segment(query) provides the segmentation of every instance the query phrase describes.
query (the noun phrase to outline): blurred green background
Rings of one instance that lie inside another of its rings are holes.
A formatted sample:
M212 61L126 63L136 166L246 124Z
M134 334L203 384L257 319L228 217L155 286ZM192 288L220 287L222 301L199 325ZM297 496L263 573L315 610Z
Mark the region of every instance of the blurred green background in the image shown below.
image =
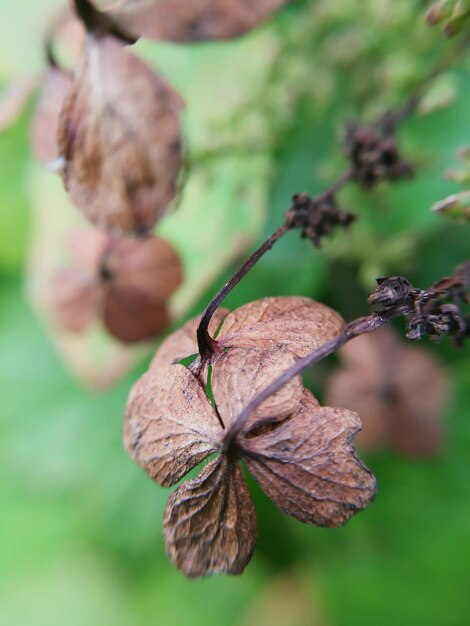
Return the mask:
M426 345L442 362L453 384L445 419L447 439L444 452L432 460L406 459L389 452L364 457L380 483L376 502L341 529L327 530L305 526L280 513L251 482L259 519L259 542L253 560L241 577L190 582L177 572L164 555L160 523L167 492L149 481L127 457L121 446L121 419L129 388L147 365L141 362L110 390L95 394L76 382L59 357L26 296L28 254L34 223L35 188L31 183L34 165L29 146L28 131L35 98L0 138L0 609L0 624L7 626L206 626L266 624L288 626L397 626L467 626L470 622L470 355L467 347L457 352L449 344ZM255 207L258 243L279 223L293 192L318 192L344 168L338 140L345 120L365 120L402 100L455 44L424 24L425 2L406 0L311 0L294 3L262 28L239 41L180 47L141 41L136 48L171 80L185 97L190 174L230 158L242 160L255 152L269 165L251 183L264 199ZM469 226L449 222L429 211L433 203L459 188L442 177L445 169L456 164L455 150L470 140L470 64L464 59L432 85L425 113L407 121L399 131L404 153L416 163L416 178L394 186L384 185L368 194L352 188L339 195L345 207L359 213L358 223L317 251L295 233L286 237L227 299L230 308L266 295L306 294L336 307L347 320L366 311L365 297L377 275L403 272L422 288L447 274L469 254ZM18 1L0 6L0 84L3 94L15 80L42 70L41 35L62 3L58 0ZM233 269L213 258L209 241L206 256L218 278L184 317L194 316ZM231 211L231 220L238 221L236 183L216 211ZM308 381L319 394L333 361L308 375ZM217 87L231 58L234 63L227 92ZM215 202L209 176L198 203ZM180 230L178 241L180 248L195 235L191 229ZM200 119L210 120L202 134Z

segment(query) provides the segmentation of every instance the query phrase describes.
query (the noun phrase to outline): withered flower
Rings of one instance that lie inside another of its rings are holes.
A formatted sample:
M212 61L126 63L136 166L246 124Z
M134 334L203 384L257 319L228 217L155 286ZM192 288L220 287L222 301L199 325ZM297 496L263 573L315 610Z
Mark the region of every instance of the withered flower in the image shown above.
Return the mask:
M357 439L358 447L373 451L389 446L403 454L411 456L430 456L440 451L444 441L442 418L448 394L448 384L444 373L432 355L421 349L402 344L389 329L383 328L372 334L359 337L343 347L340 352L344 366L333 374L328 382L327 402L356 411L360 414L363 428Z
M75 234L71 242L71 251L74 265L57 271L53 278L52 307L57 324L63 329L72 332L82 332L95 320L101 320L110 334L124 342L136 342L155 338L167 327L170 321L167 300L179 285L182 279L182 269L178 255L171 245L160 237L148 236L144 238L114 238L96 231Z
M111 231L142 234L148 232L167 210L176 193L176 186L181 164L181 147L179 113L181 100L174 90L142 61L126 50L122 42L110 35L88 34L72 86L65 100L59 122L58 143L63 165L61 173L66 188L77 207L98 227Z
M279 508L302 522L328 527L340 526L372 500L376 491L375 479L354 454L353 439L360 427L359 417L349 410L321 407L311 392L304 388L300 376L291 380L254 410L242 424L237 418L250 400L299 358L338 334L344 326L341 317L329 308L306 298L280 297L255 301L232 312L221 311L212 319L213 331L221 324L217 339L226 349L212 364L210 382L213 398L212 404L203 385L179 360L196 351L195 320L166 340L158 351L150 369L133 387L126 410L124 438L127 451L152 479L164 486L174 485L190 471L213 454L218 455L204 466L196 478L182 483L169 497L164 514L164 534L167 553L176 566L191 578L218 573L241 574L251 557L257 539L256 516L239 461L245 464L265 492Z
M251 3L244 0L177 0L118 0L109 10L107 14L112 18L113 22L120 25L128 32L153 39L177 42L188 42L208 40L221 40L232 39L250 31L266 20L290 0L257 0Z

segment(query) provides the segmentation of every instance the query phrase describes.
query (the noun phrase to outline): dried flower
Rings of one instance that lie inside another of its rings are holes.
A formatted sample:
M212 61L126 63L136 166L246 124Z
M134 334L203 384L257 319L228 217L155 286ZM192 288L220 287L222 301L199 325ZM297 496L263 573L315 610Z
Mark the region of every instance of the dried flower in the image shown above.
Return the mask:
M183 365L173 362L196 346L196 337L189 339L189 328L196 328L195 320L162 346L165 358L158 351L151 369L134 385L127 407L124 432L125 446L131 456L153 480L164 486L172 486L213 453L218 455L204 467L195 479L186 481L169 496L164 515L164 533L167 552L176 566L189 576L198 577L221 572L234 574L242 572L254 551L257 533L255 512L239 463L241 459L267 494L282 510L301 521L327 527L340 526L369 503L375 494L375 479L355 455L352 442L360 426L359 417L350 411L321 406L311 393L303 387L300 377L295 377L260 405L242 425L237 420L240 412L260 391L304 354L335 336L344 323L334 311L309 299L285 297L260 300L241 307L232 313L219 315L216 324L225 317L216 339L227 348L212 365L211 387L214 400L212 405L200 381Z
M419 348L403 345L389 329L382 328L372 334L360 336L342 348L339 353L344 365L332 374L328 383L327 403L346 407L359 413L362 421L362 429L357 438L357 447L373 451L389 446L404 454L412 456L427 456L435 454L441 450L444 440L442 418L448 395L448 384L445 374L432 355Z
M57 271L53 278L52 304L55 318L60 328L72 332L81 332L95 320L102 320L109 333L123 342L135 342L156 338L170 323L167 300L182 281L182 269L178 255L169 243L159 237L149 237L134 239L117 239L95 231L75 233L71 243L71 250L74 257L74 265Z
M351 225L355 218L353 214L341 209L337 206L335 198L333 194L320 199L321 200L312 199L305 193L293 195L292 204L286 215L286 224L291 228L302 228L302 237L310 239L315 247L320 247L322 238L333 234L338 227L346 228Z
M58 141L63 164L62 175L65 186L75 204L95 225L106 230L141 234L149 231L167 210L174 196L181 163L181 148L179 114L181 101L175 92L144 63L125 49L123 44L113 37L88 35L71 90L65 100L59 123Z
M178 42L231 39L239 36L257 27L289 1L287 0L259 0L249 3L238 0L172 0L120 0L111 7L107 13L115 23L120 25L128 32L153 39Z
M378 125L368 126L351 123L346 130L345 142L346 154L350 160L354 179L367 189L384 180L394 181L412 175L413 169L410 163L401 160L396 141L392 133Z

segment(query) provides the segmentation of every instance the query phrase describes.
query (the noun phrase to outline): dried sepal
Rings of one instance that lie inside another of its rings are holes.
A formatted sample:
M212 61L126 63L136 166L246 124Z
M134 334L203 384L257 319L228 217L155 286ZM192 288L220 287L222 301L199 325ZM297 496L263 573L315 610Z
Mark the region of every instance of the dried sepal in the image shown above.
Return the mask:
M243 571L250 559L255 547L257 536L256 513L244 478L237 461L224 456L220 456L208 464L195 479L184 483L173 492L168 499L164 515L164 535L167 554L176 566L188 576L194 578L220 573L239 574Z
M51 304L55 323L61 328L74 332L81 332L93 322L100 305L102 294L98 280L87 269L79 270L72 268L63 268L53 275L51 293L52 291Z
M133 388L126 411L124 434L124 441L126 449L130 455L146 472L152 479L164 486L170 486L176 483L189 471L217 449L221 440L221 426L200 385L187 369L179 364L160 369L158 376L151 372L144 375Z
M224 348L231 347L257 347L264 348L273 344L286 346L297 357L305 356L327 341L340 333L344 325L341 316L329 307L305 297L271 297L251 302L237 309L226 317L217 336L217 340Z
M211 381L212 391L219 413L223 418L224 427L228 429L248 403L252 399L295 362L295 356L284 346L274 346L264 350L253 348L244 349L240 348L229 350L219 358L214 366ZM284 419L296 410L302 396L303 385L300 377L295 377L259 406L253 413L244 428L249 429L254 423L258 425L276 422Z
M181 163L181 146L178 110L181 105L173 90L144 63L126 50L122 44L112 37L88 37L72 86L65 100L59 123L58 140L60 155L63 159L62 179L75 205L95 224L102 229L127 233L144 233L150 230L156 222L167 210L174 196Z
M284 511L302 522L328 527L338 527L345 523L353 514L367 506L376 495L376 479L355 455L353 440L360 428L360 420L356 413L347 410L328 407L319 407L317 402L306 389L303 398L296 413L272 430L257 437L244 437L242 432L238 437L238 444L242 450L241 456L249 469L267 495Z
M254 3L243 0L188 0L120 0L111 7L108 13L115 23L122 25L128 32L153 39L177 42L185 42L232 39L248 32L262 23L289 1L287 0L258 0Z

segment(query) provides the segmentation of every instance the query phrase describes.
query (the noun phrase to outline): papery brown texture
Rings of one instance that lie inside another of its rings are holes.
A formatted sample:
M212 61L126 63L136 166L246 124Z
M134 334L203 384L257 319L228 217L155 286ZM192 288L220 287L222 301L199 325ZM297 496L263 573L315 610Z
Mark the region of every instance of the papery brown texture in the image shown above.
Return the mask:
M402 345L392 332L387 329L381 329L373 334L360 337L346 345L340 352L345 365L333 374L328 383L327 402L357 411L361 416L363 428L357 439L358 446L371 451L390 446L402 453L412 456L424 456L436 454L442 447L444 440L442 417L448 394L448 384L444 373L432 355L421 349Z
M280 424L272 431L256 437L248 438L239 433L237 440L242 450L242 459L267 495L284 511L302 522L329 527L341 526L355 513L369 504L376 494L376 480L370 472L354 454L353 440L360 427L359 416L350 411L328 407L320 407L309 391L305 390L303 398L295 414Z
M176 186L181 164L181 146L178 110L182 104L174 91L145 64L126 50L122 44L111 37L96 38L89 35L72 86L64 103L59 123L58 141L61 156L64 160L62 175L65 186L77 207L96 225L102 229L127 233L144 233L150 230L156 222L167 210L176 192Z
M70 241L70 252L74 264L55 273L52 284L52 307L56 321L61 328L73 332L83 331L93 320L101 320L111 335L124 342L138 342L156 337L164 330L170 321L167 300L182 281L182 268L178 255L169 243L158 237L149 237L133 239L119 239L93 231L86 231L75 235Z
M46 74L39 103L32 121L31 132L31 143L34 154L38 160L46 164L50 163L59 157L59 149L57 139L57 135L61 111L67 95L73 83L73 75L69 72L56 67L50 67Z
M274 346L264 350L255 348L244 349L240 348L229 350L219 358L214 366L211 381L212 392L219 412L223 419L224 427L228 429L249 402L275 379L295 363L295 356L284 346ZM258 406L253 412L244 426L245 433L255 422L259 428L262 423L270 423L282 420L295 411L301 399L303 387L301 377L297 376L284 385L281 389Z
M168 499L164 515L164 535L167 554L177 567L188 576L196 578L218 573L241 574L253 554L257 538L256 513L244 477L237 462L224 456L220 456L208 464L195 479L184 483L173 492Z
M125 419L124 436L125 447L132 458L142 467L151 478L164 486L171 486L210 454L219 448L222 435L221 426L201 386L188 370L179 364L167 367L162 367L158 375L152 372L145 374L137 383L132 390Z
M116 23L135 35L166 41L183 42L232 39L248 32L262 23L288 2L288 0L190 0L121 0L109 8L109 14Z
M305 297L272 297L258 300L240 307L226 317L220 329L217 339L224 347L266 347L274 344L285 346L298 357L305 356L327 341L340 333L344 325L341 316L329 307Z

